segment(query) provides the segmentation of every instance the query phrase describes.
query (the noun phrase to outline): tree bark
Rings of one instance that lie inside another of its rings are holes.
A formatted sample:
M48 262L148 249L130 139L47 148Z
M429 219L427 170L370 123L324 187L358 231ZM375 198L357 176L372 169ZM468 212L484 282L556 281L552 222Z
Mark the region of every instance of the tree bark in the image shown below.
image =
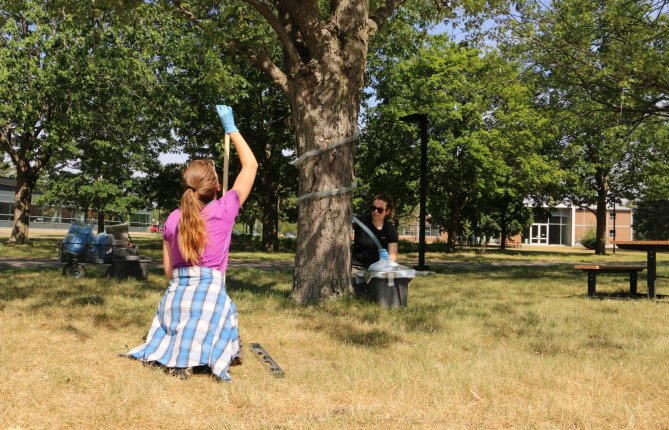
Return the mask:
M14 243L22 244L27 242L29 237L29 228L32 196L34 188L36 182L36 178L28 168L20 172L17 168L17 183L15 191L14 214L14 218L13 225L9 242Z
M300 304L314 303L344 295L350 291L350 246L352 211L351 207L351 192L321 198L317 197L303 199L298 206L298 231L293 290L293 298ZM353 91L339 76L332 75L321 80L318 91L312 91L317 77L312 75L296 87L296 93L303 94L292 98L298 145L298 154L335 143L355 134L359 102L359 91L357 85ZM353 182L353 144L346 144L335 149L304 160L299 168L300 196L321 191L334 191L351 186ZM363 60L358 74L365 68Z
M508 233L508 226L506 206L503 206L500 217L500 230L501 228L500 237L500 247L501 251L505 251L507 247L506 245ZM506 202L503 204L506 205Z
M105 212L101 210L98 210L97 215L98 226L97 233L99 234L104 232L105 228Z
M278 223L279 213L278 203L279 199L271 188L263 190L265 191L263 210L262 247L263 251L278 251Z
M595 254L600 255L606 255L607 231L606 232L607 222L607 203L609 187L608 180L608 175L601 173L596 173L596 180L598 184L597 191L596 227L596 245Z
M368 2L341 1L332 5L336 8L329 22L322 21L316 3L307 2L303 3L280 2L287 8L301 32L294 43L283 41L289 72L277 80L288 96L295 126L298 158L311 150L325 150L320 154L304 158L299 165L299 186L298 231L292 298L301 304L316 303L345 295L351 291L350 270L350 242L352 226L351 191L344 192L354 185L353 141L331 149L327 148L356 133L360 99L363 88L370 28L368 17ZM312 195L318 192L333 193L324 197ZM280 30L280 37L291 38L294 33L282 34Z

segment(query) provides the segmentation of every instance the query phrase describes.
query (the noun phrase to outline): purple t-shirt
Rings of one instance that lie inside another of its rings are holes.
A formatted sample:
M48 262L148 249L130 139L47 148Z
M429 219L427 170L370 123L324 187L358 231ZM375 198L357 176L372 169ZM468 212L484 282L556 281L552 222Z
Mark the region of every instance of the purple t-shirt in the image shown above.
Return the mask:
M226 269L233 226L240 207L239 198L235 190L229 190L221 199L215 200L203 208L202 212L205 222L207 237L205 248L200 260L200 266L216 269L224 274ZM183 257L179 249L178 240L178 227L180 219L180 209L175 209L168 217L164 226L163 239L169 242L171 254L171 260L173 268L192 266Z

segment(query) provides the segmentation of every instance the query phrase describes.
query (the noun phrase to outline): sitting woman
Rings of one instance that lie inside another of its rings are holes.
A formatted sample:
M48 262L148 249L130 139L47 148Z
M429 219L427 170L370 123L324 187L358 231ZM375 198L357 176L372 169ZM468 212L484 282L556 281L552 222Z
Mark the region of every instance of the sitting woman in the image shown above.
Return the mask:
M225 276L234 221L241 206L249 195L256 175L257 162L250 148L235 126L231 108L226 106L216 106L219 116L234 145L242 166L231 190L218 199L217 194L221 189L213 163L205 160L197 160L190 163L183 173L184 190L179 208L172 212L165 222L163 234L163 259L164 269L169 285L159 304L145 343L131 350L128 355L144 362L157 363L169 369L171 373L184 379L191 375L193 367L207 366L215 376L229 381L228 367L240 358L240 348L236 308L225 289Z
M354 240L352 252L352 266L356 269L366 269L372 264L382 259L396 261L397 257L398 243L398 235L394 226L389 220L393 206L391 197L383 195L378 195L373 198L370 214L359 218L359 219L374 235L381 245L382 249L380 251L376 244L366 231L358 225L354 223Z

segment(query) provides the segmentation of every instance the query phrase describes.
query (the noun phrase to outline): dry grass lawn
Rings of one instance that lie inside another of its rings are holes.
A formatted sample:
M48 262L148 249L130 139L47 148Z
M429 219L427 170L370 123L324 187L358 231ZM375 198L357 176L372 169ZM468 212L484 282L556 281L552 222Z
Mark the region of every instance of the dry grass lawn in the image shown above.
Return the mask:
M455 266L438 265L438 272L411 281L408 309L382 309L373 304L347 299L317 307L298 307L289 300L291 273L235 268L228 271L229 293L237 305L243 342L260 342L286 371L285 379L274 379L247 350L245 364L231 369L233 383L220 383L203 374L182 381L118 355L142 342L166 284L156 269L146 283L109 281L102 276L103 265L81 281L62 277L59 269L1 271L0 282L0 428L43 429L230 429L339 429L343 428L436 429L520 428L525 429L669 429L669 311L669 301L627 297L625 276L601 276L598 285L599 299L586 299L586 275L573 270L568 255L563 265L503 266L487 264L502 257L475 257L479 264ZM659 263L658 293L669 294L669 276L664 259ZM620 254L608 259L635 260L640 256ZM524 261L536 263L546 256L527 255ZM640 291L645 293L645 276L640 276Z

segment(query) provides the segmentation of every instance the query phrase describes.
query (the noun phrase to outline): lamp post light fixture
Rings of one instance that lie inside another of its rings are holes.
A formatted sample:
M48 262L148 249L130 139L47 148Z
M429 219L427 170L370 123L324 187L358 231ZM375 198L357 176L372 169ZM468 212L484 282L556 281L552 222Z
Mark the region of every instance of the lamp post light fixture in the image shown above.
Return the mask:
M409 123L416 123L420 125L421 133L421 153L419 197L420 201L419 208L419 258L418 265L413 268L420 271L428 271L429 267L425 265L425 255L426 245L425 241L426 207L426 202L427 182L426 178L427 170L427 140L428 142L427 125L428 121L427 114L421 113L414 113L400 118L401 121Z

